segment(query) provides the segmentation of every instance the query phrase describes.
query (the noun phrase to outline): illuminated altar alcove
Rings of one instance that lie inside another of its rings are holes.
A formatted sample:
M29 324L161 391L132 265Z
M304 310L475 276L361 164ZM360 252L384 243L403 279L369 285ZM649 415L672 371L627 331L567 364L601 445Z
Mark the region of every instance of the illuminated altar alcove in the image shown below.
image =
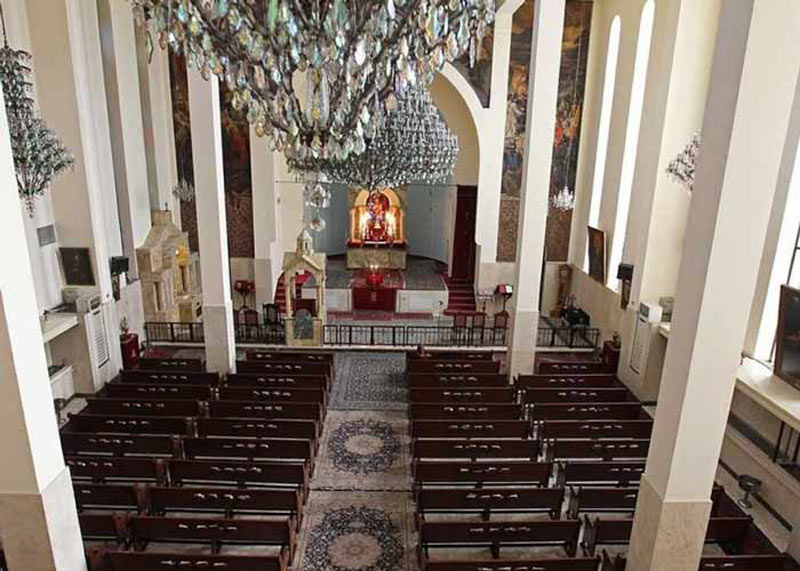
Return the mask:
M407 247L404 229L406 190L385 189L372 193L363 189L350 189L348 194L350 214L350 226L347 261L349 269L371 268L404 269L406 265L406 254Z

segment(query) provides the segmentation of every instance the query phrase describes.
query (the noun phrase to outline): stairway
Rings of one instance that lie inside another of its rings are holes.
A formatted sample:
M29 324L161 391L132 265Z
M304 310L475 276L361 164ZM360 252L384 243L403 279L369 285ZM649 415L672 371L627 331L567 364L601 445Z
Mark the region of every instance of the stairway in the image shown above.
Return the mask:
M286 294L285 289L284 274L281 274L279 278L277 283L276 290L274 298L275 302L279 306L279 310L282 314L286 314Z
M448 291L448 305L444 312L445 315L469 314L474 314L477 309L474 291L474 284L463 280L454 280L444 276Z

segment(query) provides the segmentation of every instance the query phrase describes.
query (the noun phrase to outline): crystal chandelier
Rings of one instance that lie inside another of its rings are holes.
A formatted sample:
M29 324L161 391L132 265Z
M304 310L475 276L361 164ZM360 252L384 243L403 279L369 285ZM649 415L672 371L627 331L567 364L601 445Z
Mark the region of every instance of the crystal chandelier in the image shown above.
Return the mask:
M559 192L552 196L551 201L552 208L564 212L573 210L575 206L575 195L570 191L569 187L565 185Z
M296 172L322 173L330 181L373 191L400 186L409 183L438 184L447 182L453 174L459 150L457 138L449 129L426 89L418 86L409 89L398 99L397 107L388 114L384 127L377 133L368 133L365 142L365 151L358 155L352 155L344 160L314 158L310 151L303 149L298 152L288 152L288 165Z
M698 131L693 134L691 141L686 146L668 165L666 171L669 176L676 182L684 186L691 192L693 188L695 177L696 163L701 143L701 133Z
M195 191L193 185L184 179L182 179L173 187L172 192L173 196L182 202L193 202L195 197Z
M234 94L233 106L244 110L258 135L270 135L277 150L308 148L312 156L342 160L366 150L366 137L382 128L385 117L408 86L429 85L435 72L468 51L473 61L486 28L494 19L494 0L335 0L331 1L249 0L131 0L137 21L144 24L162 47L185 53L189 65L199 70L203 77L219 76Z

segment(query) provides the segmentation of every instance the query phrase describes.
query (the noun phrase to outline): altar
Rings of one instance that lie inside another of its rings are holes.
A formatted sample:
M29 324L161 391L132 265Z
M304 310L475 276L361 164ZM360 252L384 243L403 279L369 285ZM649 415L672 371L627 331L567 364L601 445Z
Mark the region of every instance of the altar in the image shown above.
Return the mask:
M350 213L350 232L347 250L347 269L383 269L394 270L405 269L407 264L407 244L405 240L403 219L405 210L405 190L385 189L371 192L359 189L350 189L348 196L348 202Z

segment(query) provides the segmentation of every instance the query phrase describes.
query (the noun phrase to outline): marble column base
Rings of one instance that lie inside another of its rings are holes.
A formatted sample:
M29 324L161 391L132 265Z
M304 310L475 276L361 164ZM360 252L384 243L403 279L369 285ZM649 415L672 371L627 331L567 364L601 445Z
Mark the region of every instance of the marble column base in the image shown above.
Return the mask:
M509 351L507 355L508 362L507 369L513 377L519 374L530 374L534 373L535 349L539 319L539 312L535 310L531 311L521 311L513 310L511 317L511 334L509 344Z
M224 373L235 372L236 353L233 320L233 313L232 302L221 305L203 305L203 325L205 341L206 365L207 370L211 372Z
M0 527L4 552L9 569L31 571L86 571L87 567L69 470L65 467L56 478L39 494L0 493Z
M688 571L698 569L703 549L705 537L712 506L711 500L693 501L672 501L663 499L651 484L646 475L641 479L631 540L627 558L626 571Z

